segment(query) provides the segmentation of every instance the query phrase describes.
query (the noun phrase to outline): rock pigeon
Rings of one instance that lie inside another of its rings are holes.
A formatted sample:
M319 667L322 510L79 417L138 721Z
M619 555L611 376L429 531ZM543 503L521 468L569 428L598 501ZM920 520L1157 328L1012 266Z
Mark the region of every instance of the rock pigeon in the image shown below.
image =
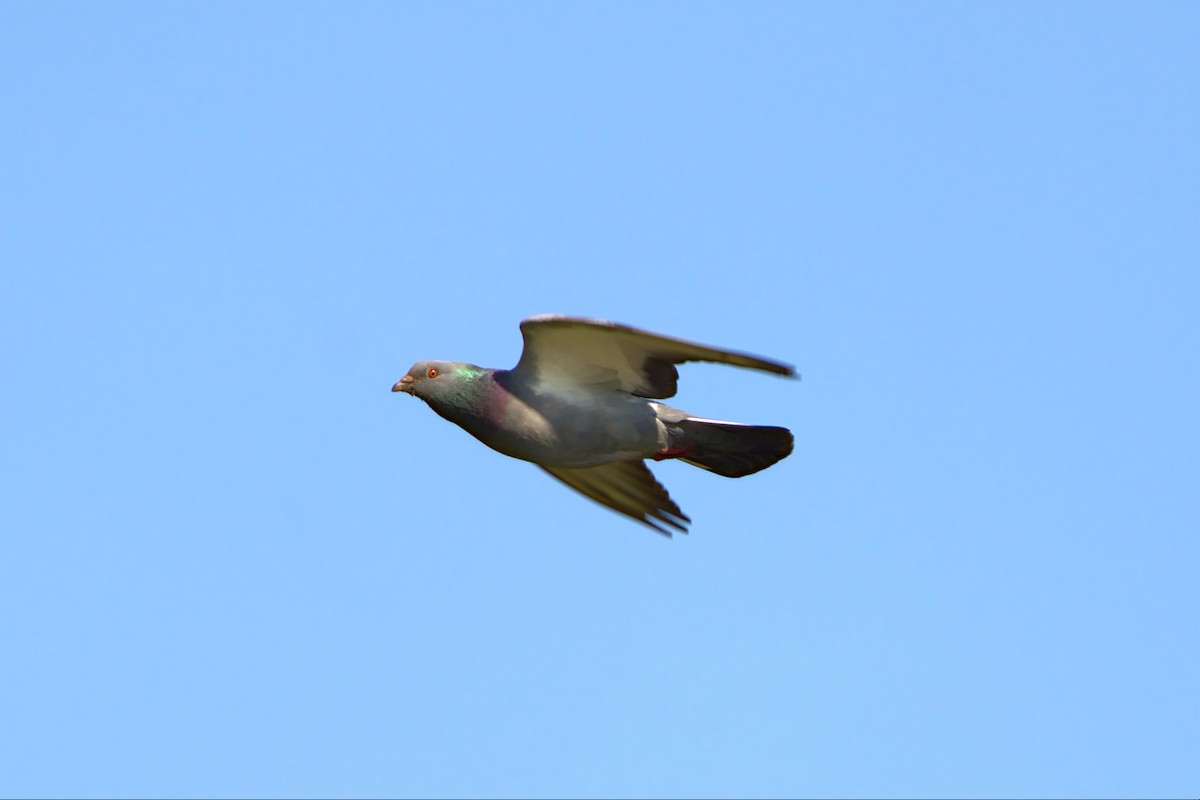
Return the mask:
M678 373L675 365L689 361L717 362L795 377L791 365L650 333L616 323L553 314L526 318L520 325L525 347L517 366L510 370L488 369L461 362L419 361L391 389L423 399L437 414L456 424L488 446L508 456L532 462L567 485L599 503L669 536L672 529L685 533L690 520L651 474L643 459L676 459L727 477L741 477L765 469L792 453L794 436L784 427L747 425L699 418L656 401L676 394Z

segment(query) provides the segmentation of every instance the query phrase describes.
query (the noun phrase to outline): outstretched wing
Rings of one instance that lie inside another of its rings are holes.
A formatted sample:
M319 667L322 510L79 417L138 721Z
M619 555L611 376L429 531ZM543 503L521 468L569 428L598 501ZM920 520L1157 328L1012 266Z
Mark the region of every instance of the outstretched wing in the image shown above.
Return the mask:
M570 487L601 504L638 521L669 537L672 533L665 525L686 534L689 520L641 460L616 461L596 468L566 469L541 466L544 470Z
M525 346L521 358L513 372L520 380L529 384L561 387L616 388L641 397L665 399L676 393L678 374L675 365L688 361L708 361L761 370L784 376L794 376L794 369L787 364L733 351L723 350L646 332L615 323L556 315L530 317L520 324Z

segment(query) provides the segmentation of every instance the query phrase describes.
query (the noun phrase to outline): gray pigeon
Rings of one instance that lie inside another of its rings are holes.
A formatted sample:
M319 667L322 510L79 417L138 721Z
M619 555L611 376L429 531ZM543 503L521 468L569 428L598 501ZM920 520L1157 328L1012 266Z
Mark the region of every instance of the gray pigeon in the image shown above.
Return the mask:
M524 320L520 325L525 348L514 370L487 369L460 362L420 361L391 388L423 399L434 411L502 454L531 462L579 492L670 537L670 528L686 533L690 521L650 472L642 459L677 459L727 477L742 477L767 468L792 453L794 437L786 428L748 425L698 418L656 401L676 394L678 373L675 364L706 360L794 377L794 369L782 363L657 335L609 322L545 314Z

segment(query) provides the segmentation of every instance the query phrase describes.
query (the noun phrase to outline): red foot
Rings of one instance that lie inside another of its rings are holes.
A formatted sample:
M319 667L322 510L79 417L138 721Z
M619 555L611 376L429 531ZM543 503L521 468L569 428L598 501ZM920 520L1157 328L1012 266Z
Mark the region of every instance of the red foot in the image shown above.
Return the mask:
M678 448L668 448L651 456L655 461L659 461L681 457L690 453L695 449L692 447L680 447Z

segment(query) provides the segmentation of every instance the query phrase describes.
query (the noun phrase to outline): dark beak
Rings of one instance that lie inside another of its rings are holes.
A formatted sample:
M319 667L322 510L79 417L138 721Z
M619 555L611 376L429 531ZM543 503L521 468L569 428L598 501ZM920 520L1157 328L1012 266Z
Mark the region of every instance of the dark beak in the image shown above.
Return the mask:
M406 375L392 386L392 392L401 392L410 393L412 384L414 379L411 375Z

